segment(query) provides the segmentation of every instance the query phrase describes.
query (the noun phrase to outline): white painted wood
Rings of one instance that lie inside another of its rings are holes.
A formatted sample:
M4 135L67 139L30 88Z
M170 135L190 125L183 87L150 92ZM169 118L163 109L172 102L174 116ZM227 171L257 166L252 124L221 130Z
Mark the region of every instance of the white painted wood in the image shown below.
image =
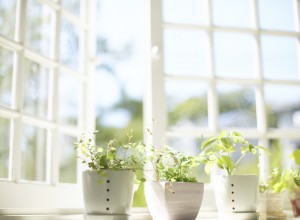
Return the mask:
M226 212L235 213L244 212L255 213L257 209L258 203L258 181L259 179L257 175L234 175L228 176L222 175L218 175L213 178L215 192L215 196L217 207L219 212L228 213Z
M145 194L148 207L149 211L151 215L154 220L176 220L180 219L189 220L194 220L197 216L200 209L203 197L204 188L204 184L200 183L166 182L145 182Z
M103 174L108 175L104 176L95 171L84 171L82 177L83 185L83 194L85 209L86 214L129 214L132 205L133 197L134 189L133 191L134 181L134 172L127 170L103 170Z

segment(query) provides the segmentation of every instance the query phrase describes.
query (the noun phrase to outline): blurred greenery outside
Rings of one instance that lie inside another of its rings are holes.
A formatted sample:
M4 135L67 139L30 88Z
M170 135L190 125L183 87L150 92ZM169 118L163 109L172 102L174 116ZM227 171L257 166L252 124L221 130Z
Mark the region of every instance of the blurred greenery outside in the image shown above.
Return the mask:
M99 132L96 141L97 146L102 146L110 140L115 139L121 142L127 142L127 136L125 135L133 129L134 140L142 140L143 136L143 104L142 100L136 100L128 95L123 84L119 84L122 98L112 106L108 108L102 108L100 105L96 110L96 128ZM168 111L168 125L175 127L180 123L207 120L207 115L208 107L206 94L205 96L192 96L177 104ZM235 111L240 108L247 109L247 116L256 122L256 118L255 99L248 98L249 91L246 89L239 90L222 94L222 98L219 98L220 118L223 113ZM24 178L31 180L39 180L35 168L37 161L38 150L37 141L40 138L38 132L26 137L24 142L28 151L22 160ZM76 162L75 153L69 150L73 149L72 142L72 137L62 137L59 142L63 145L68 145L66 150L68 155L64 162L60 164L60 181L64 183L72 183L76 182ZM8 178L8 168L10 129L10 120L0 118L0 178ZM109 49L108 39L98 39L97 46L97 52L99 56L103 55L112 57L116 63L129 57L131 52L131 44L126 45L118 51ZM7 89L7 86L12 79L12 67L7 68L8 61L2 58L8 51L0 46L0 92L10 93L11 87ZM125 126L121 128L103 124L102 122L106 116L106 113L113 110L123 110L129 113L130 119L129 123ZM13 38L14 30L13 19L11 15L15 13L15 6L8 10L0 7L0 17L6 18L6 22L0 24L0 29L1 33L9 37ZM270 160L270 168L281 166L282 160L282 151L283 147L280 140L270 140L270 149L272 153ZM258 158L257 156L245 161L235 173L247 173L251 174L260 172L257 166ZM266 113L268 120L268 127L277 127L280 113L275 111L272 105L267 104L266 107ZM143 193L143 184L135 194L133 206L146 206L145 199ZM118 80L115 68L111 63L103 63L97 68L104 69ZM200 180L206 182L210 180L205 174L204 176L203 168L200 167L194 172L199 176ZM201 139L194 140L195 147L199 146ZM38 41L41 36L36 33L33 37ZM0 101L0 105L7 107L7 103ZM40 19L35 21L34 25L39 26ZM68 119L77 123L77 119ZM69 6L76 11L76 6ZM184 148L188 148L192 146L181 146ZM40 180L45 180L43 174ZM173 97L167 97L168 100ZM34 27L30 27L34 31Z

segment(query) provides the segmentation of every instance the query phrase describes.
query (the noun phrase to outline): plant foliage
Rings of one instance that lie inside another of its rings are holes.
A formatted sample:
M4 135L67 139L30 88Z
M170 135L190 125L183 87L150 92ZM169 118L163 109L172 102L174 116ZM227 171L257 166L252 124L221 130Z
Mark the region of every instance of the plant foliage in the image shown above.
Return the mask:
M94 141L97 130L93 134L89 134L83 133L75 144L74 142L74 148L79 152L82 163L86 164L90 171L96 171L100 173L104 170L108 169L115 170L131 170L135 172L136 178L140 181L144 182L145 180L143 173L145 164L147 160L146 156L146 147L142 141L132 142L132 138L133 136L132 131L127 134L128 139L127 143L118 143L117 140L111 140L104 146L95 146Z
M150 151L150 160L152 164L155 174L155 181L159 181L164 182L164 181L175 182L197 182L197 179L192 174L193 169L198 166L200 162L199 158L192 156L188 156L182 153L183 152L179 152L172 150L169 146L165 146L161 148L157 148L152 147Z
M228 175L231 175L245 156L249 154L255 155L259 150L269 153L267 149L261 146L255 146L250 143L242 137L240 133L233 131L223 131L217 136L213 136L205 140L201 145L201 152L200 154L201 162L205 164L205 171L208 175L210 173L213 166L217 164L219 168L224 169ZM232 157L232 153L236 152L238 144L240 147L240 156L235 162Z

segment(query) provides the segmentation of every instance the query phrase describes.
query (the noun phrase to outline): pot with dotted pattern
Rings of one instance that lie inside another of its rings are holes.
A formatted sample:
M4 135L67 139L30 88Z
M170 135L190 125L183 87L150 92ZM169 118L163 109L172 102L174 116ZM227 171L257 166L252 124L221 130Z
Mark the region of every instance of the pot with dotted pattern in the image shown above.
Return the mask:
M86 214L100 214L104 215L115 214L129 214L132 205L134 189L134 172L129 170L103 170L101 175L96 171L84 171L82 176L83 186L83 194L85 209Z
M223 212L225 213L229 212L234 213L255 213L257 209L258 203L258 198L259 182L258 184L259 179L257 175L234 175L228 176L222 175L218 175L214 177L214 183L216 204L219 212Z

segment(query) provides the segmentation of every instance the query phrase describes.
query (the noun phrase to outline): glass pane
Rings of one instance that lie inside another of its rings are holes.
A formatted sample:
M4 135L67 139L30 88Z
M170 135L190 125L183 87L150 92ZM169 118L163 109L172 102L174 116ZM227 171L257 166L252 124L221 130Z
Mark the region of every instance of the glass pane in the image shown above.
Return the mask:
M195 156L199 153L199 147L201 144L202 139L200 138L188 138L190 137L182 138L168 137L168 141L167 145L176 150L185 153L186 155L190 155ZM207 183L210 181L210 177L205 173L204 169L204 165L198 165L200 166L196 167L193 173L194 176L201 182Z
M26 33L26 45L31 49L42 54L43 55L49 57L52 44L51 37L52 34L51 29L51 21L53 10L45 5L40 3L35 0L30 0L27 2Z
M214 0L212 1L213 11L213 20L215 25L220 26L242 27L248 28L247 27L252 27L252 23L251 21L252 17L250 8L250 0Z
M9 162L10 154L10 121L9 119L5 119L0 117L0 178L5 178L6 180L9 176L9 166L10 160Z
M23 125L23 135L21 149L21 180L38 181L46 181L47 163L47 130L28 125Z
M12 103L13 103L12 98L12 88L13 68L13 52L7 50L1 47L0 48L0 105L6 106L7 107L11 107Z
M59 77L59 118L61 122L76 126L78 122L79 112L79 106L81 87L80 82L70 75L62 73Z
M61 134L60 133L58 142L59 154L59 181L62 183L76 183L77 179L77 159L76 152L74 149L73 144L77 139L73 137L66 135Z
M47 118L48 114L49 85L50 79L50 70L42 66L37 63L27 60L26 59L25 66L25 76L24 83L25 81L24 90L24 100L23 104L24 112L33 115L45 118Z
M259 17L260 27L264 29L270 29L288 31L294 31L296 30L296 26L295 21L296 21L295 12L296 10L294 9L296 5L294 5L295 0L260 0L259 2L258 0L259 12Z
M265 94L266 110L268 126L272 128L300 128L300 86L276 85L266 85L264 92Z
M79 31L77 27L76 27L71 23L64 19L62 19L61 33L60 38L61 36L60 42L61 46L60 47L60 58L62 63L73 69L77 69L79 66Z
M274 79L295 80L299 80L299 76L300 76L299 72L298 55L298 39L289 37L264 36L263 35L261 39L262 49L263 73L264 77L268 79Z
M250 35L244 34L222 33L215 33L214 37L215 47L215 67L216 75L222 77L233 77L242 78L244 77L251 78L255 77L254 70L255 72L254 61L254 38Z
M0 9L0 33L10 38L14 38L15 28L16 10L16 0L1 0Z
M168 111L168 123L171 128L188 128L208 126L207 107L207 86L196 82L174 82L166 82L167 105Z
M241 86L235 85L219 85L217 88L218 92L219 108L219 113L220 113L218 122L221 127L256 127L256 114L255 95L254 88L250 87Z
M207 20L208 16L207 10L206 1L202 0L163 0L163 18L164 22L169 23L176 23L197 24L206 24L208 19Z
M291 158L290 156L293 152L295 150L300 148L300 139L287 139L281 138L283 139L270 139L269 142L269 148L272 155L269 159L269 162L270 170L274 170L272 169L277 168L281 170L295 166L294 162Z
M78 16L80 15L80 2L81 4L80 0L61 0L61 2L62 6L75 15Z
M164 30L164 63L165 73L169 74L182 75L207 75L208 73L209 56L208 45L209 45L207 33L201 31L179 30Z

